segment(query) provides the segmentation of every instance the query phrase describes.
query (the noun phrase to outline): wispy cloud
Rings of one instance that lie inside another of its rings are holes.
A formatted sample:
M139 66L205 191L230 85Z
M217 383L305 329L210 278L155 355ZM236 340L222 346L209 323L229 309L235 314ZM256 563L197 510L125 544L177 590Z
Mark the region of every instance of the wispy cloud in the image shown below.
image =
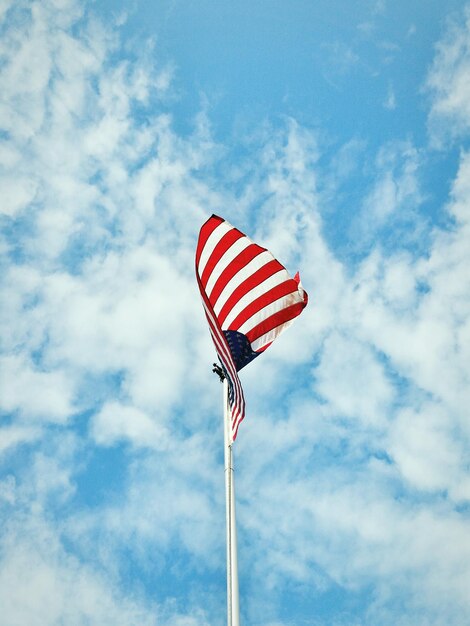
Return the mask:
M384 103L384 107L389 110L393 110L397 108L396 97L395 92L392 86L393 85L389 85L387 96Z
M469 610L468 472L470 325L469 253L470 157L464 150L445 208L453 227L446 231L424 224L417 210L424 197L420 172L424 159L412 140L389 142L379 148L353 222L354 238L361 253L353 265L339 260L326 240L322 218L325 182L356 173L364 145L360 140L347 144L331 167L322 161L322 138L290 117L251 136L245 162L212 138L208 112L200 111L191 134L178 135L164 103L172 94L171 70L153 64L148 49L126 60L115 27L104 27L81 2L3 3L0 125L3 229L1 410L6 423L0 430L0 514L3 525L0 565L0 603L6 623L49 624L57 623L215 625L223 614L223 490L217 444L221 434L217 385L210 372L211 345L193 278L193 252L198 228L208 213L221 211L295 270L299 267L312 302L297 325L242 375L250 409L235 451L239 462L240 565L245 588L257 589L244 609L247 623L281 624L283 594L304 599L334 592L345 599L368 596L360 624L464 624ZM428 82L434 94L429 124L445 118L458 133L466 132L467 94L464 83L467 25L440 42ZM340 74L358 63L354 54L339 45L328 52L340 56ZM336 623L359 623L352 609Z
M431 96L431 112L429 118L429 126L431 135L434 142L439 145L446 137L457 138L463 135L468 137L470 113L470 88L468 77L470 70L470 11L468 7L462 11L461 19L454 18L450 24L446 34L436 47L436 55L427 80L427 89Z

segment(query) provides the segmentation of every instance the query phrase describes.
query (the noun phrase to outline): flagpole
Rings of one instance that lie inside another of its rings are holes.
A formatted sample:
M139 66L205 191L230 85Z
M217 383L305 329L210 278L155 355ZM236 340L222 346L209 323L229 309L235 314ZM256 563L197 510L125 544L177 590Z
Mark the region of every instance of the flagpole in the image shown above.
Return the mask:
M227 604L228 626L239 626L239 601L238 578L237 551L237 543L235 509L235 499L234 476L233 454L231 436L231 428L228 393L228 381L224 377L223 384L224 412L224 450L225 472L226 508L227 555Z

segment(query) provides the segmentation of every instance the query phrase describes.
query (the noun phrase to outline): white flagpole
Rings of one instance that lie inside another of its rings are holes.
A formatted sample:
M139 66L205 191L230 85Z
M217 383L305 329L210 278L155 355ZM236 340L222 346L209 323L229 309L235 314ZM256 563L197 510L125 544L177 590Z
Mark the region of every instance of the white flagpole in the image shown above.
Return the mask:
M228 383L225 377L223 383L224 411L224 443L226 506L227 553L227 604L228 626L239 626L239 601L238 578L237 551L237 543L235 509L235 499L234 478L233 455L231 437L231 427L228 394Z

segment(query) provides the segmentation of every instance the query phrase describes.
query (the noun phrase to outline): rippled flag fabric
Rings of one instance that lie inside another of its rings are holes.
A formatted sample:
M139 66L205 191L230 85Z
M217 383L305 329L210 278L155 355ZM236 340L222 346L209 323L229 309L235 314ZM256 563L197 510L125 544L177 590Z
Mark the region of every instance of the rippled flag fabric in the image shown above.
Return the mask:
M201 228L196 251L196 274L205 312L216 350L229 384L229 399L232 427L232 441L236 438L239 426L245 415L245 400L238 372L271 345L275 338L287 328L307 304L308 296L302 287L298 272L293 279L269 251L253 242L245 235L219 216L212 215Z

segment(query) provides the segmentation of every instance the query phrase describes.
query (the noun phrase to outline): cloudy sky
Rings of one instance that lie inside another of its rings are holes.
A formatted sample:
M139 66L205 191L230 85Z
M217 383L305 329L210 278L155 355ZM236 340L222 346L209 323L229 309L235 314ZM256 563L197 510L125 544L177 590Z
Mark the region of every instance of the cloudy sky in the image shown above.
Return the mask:
M194 252L199 228L211 213L217 212L275 254L292 273L300 268L310 305L275 345L242 372L248 411L235 445L237 492L241 615L244 626L467 626L470 609L470 8L461 0L357 0L157 0L0 0L0 207L1 291L0 420L0 623L4 626L222 626L225 622L225 514L220 383L211 372L214 353L194 278Z

